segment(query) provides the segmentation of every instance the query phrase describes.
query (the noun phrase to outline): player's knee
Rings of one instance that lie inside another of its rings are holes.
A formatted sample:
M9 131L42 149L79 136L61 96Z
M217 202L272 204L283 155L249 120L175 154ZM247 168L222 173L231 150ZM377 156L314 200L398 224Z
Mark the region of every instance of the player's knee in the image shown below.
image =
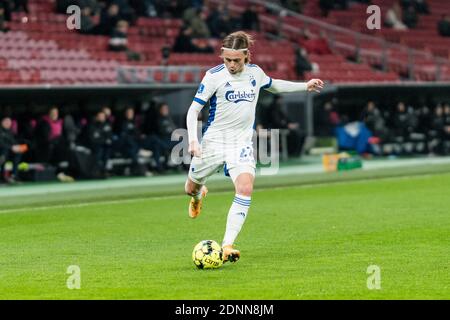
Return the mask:
M237 186L236 190L238 194L245 196L251 196L251 195L253 191L253 185L250 183L245 183Z

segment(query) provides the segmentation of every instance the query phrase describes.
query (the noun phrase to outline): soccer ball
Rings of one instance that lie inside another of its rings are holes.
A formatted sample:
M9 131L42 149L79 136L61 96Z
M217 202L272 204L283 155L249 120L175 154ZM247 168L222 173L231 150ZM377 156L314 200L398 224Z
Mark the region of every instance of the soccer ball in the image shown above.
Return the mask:
M222 256L223 254L221 246L217 242L213 240L203 240L195 246L192 254L192 258L195 265L200 269L209 269L218 268L223 265L223 260Z

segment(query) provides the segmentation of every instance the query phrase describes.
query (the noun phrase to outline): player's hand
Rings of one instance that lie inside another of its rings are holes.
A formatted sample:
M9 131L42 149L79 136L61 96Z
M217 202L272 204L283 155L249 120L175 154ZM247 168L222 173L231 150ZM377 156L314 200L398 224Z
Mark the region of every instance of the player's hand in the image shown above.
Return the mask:
M320 92L320 88L321 90L324 86L324 84L322 80L318 79L311 79L311 80L307 82L307 91L311 91Z
M189 144L188 152L192 155L196 157L201 157L201 148L199 143L197 142L199 141L191 141Z

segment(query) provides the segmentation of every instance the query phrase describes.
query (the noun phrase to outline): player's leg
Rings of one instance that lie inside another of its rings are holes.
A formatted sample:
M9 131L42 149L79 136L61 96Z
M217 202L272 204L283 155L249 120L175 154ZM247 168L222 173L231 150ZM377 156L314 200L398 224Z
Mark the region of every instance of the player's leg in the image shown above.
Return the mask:
M253 166L243 166L231 169L230 170L230 174L233 180L235 187L235 196L228 214L225 235L222 244L224 261L236 262L240 258L240 254L239 250L233 248L233 245L237 237L240 232L248 214L251 202L251 197L253 190L254 177L255 175Z
M203 199L208 191L205 185L207 178L216 172L219 167L223 167L223 161L220 155L211 154L213 155L202 157L204 158L193 157L191 163L189 170L188 178L185 185L185 191L191 198L189 206L189 215L191 218L195 218L201 213Z
M185 191L187 195L192 196L189 205L189 216L192 218L196 218L200 214L202 206L202 200L206 195L208 191L205 185L203 184L192 181L189 176L185 184Z

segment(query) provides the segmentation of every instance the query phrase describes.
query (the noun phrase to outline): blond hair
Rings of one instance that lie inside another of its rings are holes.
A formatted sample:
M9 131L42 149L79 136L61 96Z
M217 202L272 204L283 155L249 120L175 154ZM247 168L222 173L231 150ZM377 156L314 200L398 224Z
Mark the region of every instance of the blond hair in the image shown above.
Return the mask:
M223 39L222 46L222 53L225 47L225 49L227 49L238 50L242 50L246 57L245 59L245 63L249 63L250 61L250 47L253 45L254 41L251 35L243 31L238 31L228 35ZM241 49L246 49L245 51Z

